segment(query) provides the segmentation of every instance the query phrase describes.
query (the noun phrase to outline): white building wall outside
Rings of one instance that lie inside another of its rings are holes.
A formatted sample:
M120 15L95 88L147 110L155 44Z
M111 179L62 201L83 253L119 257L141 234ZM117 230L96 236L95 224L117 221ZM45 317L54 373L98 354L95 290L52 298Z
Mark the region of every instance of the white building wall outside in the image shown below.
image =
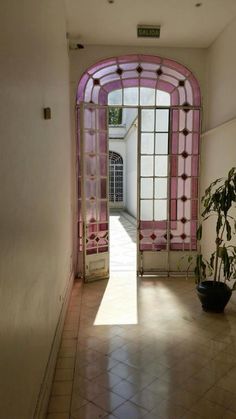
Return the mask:
M138 135L137 123L132 126L132 127L128 133L126 139L126 208L127 212L135 218L137 217L137 133Z

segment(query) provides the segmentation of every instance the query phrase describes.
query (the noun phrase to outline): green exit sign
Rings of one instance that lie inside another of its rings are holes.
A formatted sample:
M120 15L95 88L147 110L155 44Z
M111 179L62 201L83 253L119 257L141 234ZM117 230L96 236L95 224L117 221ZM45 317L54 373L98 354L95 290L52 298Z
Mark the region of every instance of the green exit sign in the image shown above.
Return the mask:
M159 38L160 36L160 26L138 25L137 28L137 35L138 37L151 38Z

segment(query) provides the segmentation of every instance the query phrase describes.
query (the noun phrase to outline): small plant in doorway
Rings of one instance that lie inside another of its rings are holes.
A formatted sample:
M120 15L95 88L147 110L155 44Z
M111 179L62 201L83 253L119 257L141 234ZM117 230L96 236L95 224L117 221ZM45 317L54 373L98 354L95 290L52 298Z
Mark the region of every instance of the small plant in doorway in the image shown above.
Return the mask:
M205 222L211 218L214 225L215 234L214 241L214 250L211 254L209 259L204 258L201 252L198 252L195 260L195 273L197 285L197 292L204 311L223 312L226 305L232 295L232 291L236 289L236 280L230 289L226 282L236 278L236 247L233 243L232 237L236 234L236 169L234 166L225 178L219 178L212 182L206 190L201 200L203 208L202 219L197 231L197 240L201 242ZM192 257L189 257L189 264L193 263Z

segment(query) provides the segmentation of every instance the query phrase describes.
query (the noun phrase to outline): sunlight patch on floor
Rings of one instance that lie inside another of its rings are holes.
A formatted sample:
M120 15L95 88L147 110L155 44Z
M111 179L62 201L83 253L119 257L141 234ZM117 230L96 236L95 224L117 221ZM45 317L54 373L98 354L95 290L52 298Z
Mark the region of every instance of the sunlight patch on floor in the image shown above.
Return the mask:
M95 320L94 325L111 325L134 324L138 324L137 305L137 280L135 272L112 272L104 294Z

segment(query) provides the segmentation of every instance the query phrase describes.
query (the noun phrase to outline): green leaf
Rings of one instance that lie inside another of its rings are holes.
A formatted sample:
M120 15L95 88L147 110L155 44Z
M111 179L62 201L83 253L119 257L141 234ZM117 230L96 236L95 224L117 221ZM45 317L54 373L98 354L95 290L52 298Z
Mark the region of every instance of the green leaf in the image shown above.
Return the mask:
M196 236L197 238L197 240L201 240L202 236L202 224L200 224L197 230Z
M220 213L218 216L218 217L216 225L216 229L217 235L218 235L222 226L222 217Z
M214 266L215 256L215 251L214 254L213 252L210 258L210 265L213 270Z
M230 241L232 236L231 235L231 227L229 222L226 218L225 222L226 224L227 238L227 240Z

